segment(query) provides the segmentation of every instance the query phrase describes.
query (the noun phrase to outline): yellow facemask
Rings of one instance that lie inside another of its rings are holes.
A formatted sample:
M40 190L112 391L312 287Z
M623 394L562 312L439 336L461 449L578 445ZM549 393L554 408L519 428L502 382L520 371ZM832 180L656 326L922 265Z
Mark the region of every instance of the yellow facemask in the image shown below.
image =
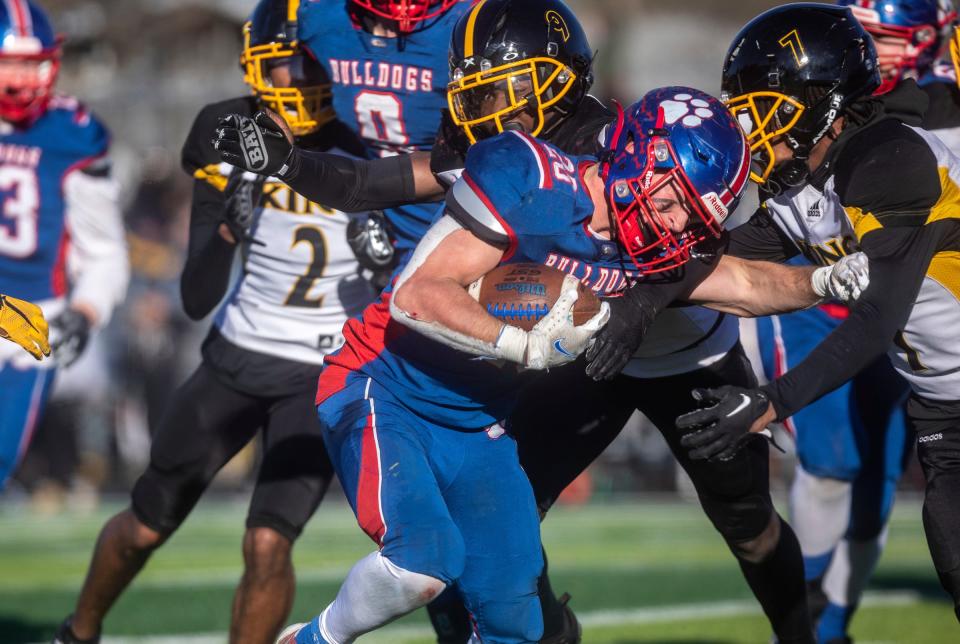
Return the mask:
M270 69L286 62L292 67L297 63L296 58L301 58L300 64L317 64L295 44L271 43L260 45L251 45L252 22L244 25L244 48L239 61L244 72L244 81L264 105L281 115L295 136L302 136L314 132L335 118L331 104L332 98L331 85L327 83L303 86L275 87L269 73Z
M751 171L751 180L761 185L765 183L773 171L776 161L774 150L771 141L793 129L806 109L799 101L780 93L768 91L760 91L745 94L726 100L726 105L745 133L754 161L754 167ZM779 114L787 119L777 118Z
M483 137L483 130L492 133L491 126L498 132L504 132L504 122L520 111L526 110L534 115L535 123L529 134L536 136L543 130L546 123L545 111L555 105L567 94L577 81L577 76L572 70L553 59L545 57L523 59L487 69L465 75L461 69L454 70L452 81L448 84L447 95L450 112L455 124L463 129L472 144ZM479 126L481 137L476 131Z

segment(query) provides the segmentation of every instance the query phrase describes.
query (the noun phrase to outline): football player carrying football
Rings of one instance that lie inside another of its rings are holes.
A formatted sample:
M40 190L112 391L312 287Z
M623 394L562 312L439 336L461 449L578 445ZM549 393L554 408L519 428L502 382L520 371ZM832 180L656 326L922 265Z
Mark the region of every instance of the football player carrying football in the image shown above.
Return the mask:
M561 491L613 440L637 406L658 422L669 440L674 416L695 406L682 392L698 383L753 383L753 376L737 341L737 325L733 317L695 307L674 310L659 325L659 338L632 366L634 378L623 378L624 396L618 386L584 377L582 368L556 369L527 391L512 421L525 471L530 475L541 511L546 511ZM598 152L600 133L614 116L595 99L586 94L592 80L591 62L593 53L574 14L558 0L525 1L487 0L459 21L451 47L451 101L455 117L474 139L505 129L534 132L569 153L588 154ZM734 547L754 590L779 633L806 632L806 607L796 607L804 595L799 548L789 532L781 548L779 520L774 521L765 476L731 478L716 464L690 464L674 439L674 451L686 466L700 471L693 477L719 530ZM470 137L455 128L445 128L432 151L433 176L430 155L419 152L404 158L363 163L292 149L282 138L265 136L270 172L282 171L284 180L303 194L326 197L346 208L376 207L437 194L459 174L463 157L457 142L467 145ZM666 272L656 284L657 296L632 297L626 306L639 315L623 317L625 325L647 328L656 302L668 303L712 271L721 248L684 265L682 281ZM547 582L540 587L547 634L557 634L556 642L576 641L576 624L555 598ZM219 147L231 162L244 163L236 131ZM577 401L567 406L545 405L544 392L561 388ZM637 387L651 388L657 382L666 394L636 399ZM843 262L829 276L854 275ZM469 73L468 58L486 70ZM501 82L508 78L516 86L512 92ZM637 347L624 351L625 362ZM821 273L821 290L829 273Z
M811 611L817 622L817 638L820 643L848 641L847 628L881 553L897 485L913 444L901 412L909 389L907 382L895 372L887 356L881 356L846 384L796 413L785 423L797 440L798 463L790 495L791 520L803 550ZM903 80L929 75L937 53L942 50L956 14L944 0L903 0L876 2L842 0L836 4L848 6L876 43L882 83L877 93L889 92ZM804 358L848 313L847 307L832 303L787 316L763 318L756 323L766 372L771 380ZM957 94L955 80L948 83L932 81L926 87L932 103L922 126L931 131L930 110L959 123L960 111L951 96ZM799 246L797 250L807 263L830 263L857 246L852 236ZM813 229L824 214L818 203L811 204L804 219Z
M75 99L52 94L60 64L61 42L40 6L26 0L11 0L0 4L0 264L0 291L36 303L50 322L54 360L37 365L12 344L0 344L0 487L4 486L26 448L50 392L56 367L69 365L83 352L92 331L106 324L115 305L127 290L128 264L117 186L110 174L108 130ZM8 301L0 315L15 314L17 305ZM35 313L21 309L28 319Z
M906 417L918 436L918 454L928 482L923 513L927 540L942 584L960 608L960 539L954 507L960 484L955 455L960 421L960 347L954 337L959 315L956 273L960 247L960 162L940 139L919 127L927 99L909 79L884 96L871 97L881 83L873 42L848 8L793 3L766 12L747 24L733 41L724 65L723 88L728 105L748 132L758 169L754 177L774 194L732 243L739 251L772 257L795 254L797 247L851 238L871 260L871 284L846 319L799 364L763 388L728 388L697 393L710 407L679 418L678 427L695 431L684 440L694 459L715 458L736 453L749 435L776 419L785 419L853 377L887 350L896 369L911 385ZM815 204L822 216L810 219L809 214Z
M242 546L245 569L234 598L229 641L264 644L275 640L290 610L294 589L291 548L325 493L333 474L319 431L312 398L325 356L342 344L342 324L372 301L373 292L357 274L357 263L346 241L347 215L306 200L276 180L248 175L221 162L209 142L209 133L222 116L232 113L252 115L265 106L274 110L306 149L329 149L341 136L330 105L330 88L321 65L296 46L297 0L261 0L245 27L241 65L253 95L210 104L201 110L183 147L183 167L195 178L188 255L180 283L185 312L196 321L210 314L225 295L202 349L202 364L175 393L153 440L149 466L133 487L130 506L103 526L74 614L60 627L56 642L96 641L108 610L150 557L183 523L217 472L262 429L263 456L250 504ZM231 266L239 250L244 265L240 280L231 287Z
M582 326L574 326L569 315L582 283L600 293L619 291L637 274L687 262L698 242L721 236L722 224L742 194L749 172L749 152L741 129L717 100L694 89L674 87L653 91L621 115L602 157L576 157L520 132L508 132L471 146L463 175L448 195L443 216L432 226L383 298L345 326L346 346L328 359L317 390L318 413L329 453L361 527L380 548L354 566L335 600L312 622L289 627L280 642L349 642L427 603L453 583L465 598L481 642L536 642L542 637L543 623L536 591L541 568L538 513L528 479L520 466L513 437L502 427L515 405L520 374L511 362L533 370L557 367L575 360L607 318L608 304ZM559 299L530 332L495 319L468 294L466 287L502 263L538 262L567 272ZM801 307L817 301L808 270L782 267L763 284L750 283L735 263L724 263L689 296L725 310L760 313L776 307ZM623 254L633 262L626 270Z

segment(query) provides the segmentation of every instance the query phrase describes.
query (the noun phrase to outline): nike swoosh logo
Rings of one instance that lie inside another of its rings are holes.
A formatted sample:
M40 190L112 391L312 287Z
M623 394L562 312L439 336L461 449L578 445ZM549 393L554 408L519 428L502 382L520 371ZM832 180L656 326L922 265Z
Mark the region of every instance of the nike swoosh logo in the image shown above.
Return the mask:
M570 357L576 357L575 354L571 353L564 348L562 344L563 339L559 339L554 342L554 346L555 350L563 355Z
M741 394L742 401L734 410L727 414L728 418L733 416L737 414L744 409L750 404L750 398L744 394Z

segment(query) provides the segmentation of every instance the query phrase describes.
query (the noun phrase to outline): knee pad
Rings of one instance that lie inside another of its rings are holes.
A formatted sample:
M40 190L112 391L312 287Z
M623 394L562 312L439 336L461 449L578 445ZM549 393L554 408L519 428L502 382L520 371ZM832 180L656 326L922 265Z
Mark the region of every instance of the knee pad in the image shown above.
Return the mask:
M150 528L166 537L175 532L193 509L206 487L206 483L164 473L150 465L147 470L136 482L131 494L131 506L136 518Z
M772 501L768 493L757 491L735 498L729 498L714 496L701 496L700 500L705 513L726 542L730 544L747 542L756 538L762 534L769 524L774 511Z

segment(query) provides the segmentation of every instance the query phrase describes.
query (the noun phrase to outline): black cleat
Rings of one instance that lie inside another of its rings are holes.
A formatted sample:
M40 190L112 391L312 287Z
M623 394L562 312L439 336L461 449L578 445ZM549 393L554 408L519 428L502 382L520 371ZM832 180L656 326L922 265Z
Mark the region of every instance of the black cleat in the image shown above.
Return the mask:
M540 644L579 644L582 640L582 629L574 613L568 604L571 598L568 593L564 593L559 600L563 607L563 624L562 629L558 632L540 640Z
M78 638L73 632L71 627L73 614L64 620L58 628L52 640L51 644L100 644L100 638L99 634L93 638L87 639Z

